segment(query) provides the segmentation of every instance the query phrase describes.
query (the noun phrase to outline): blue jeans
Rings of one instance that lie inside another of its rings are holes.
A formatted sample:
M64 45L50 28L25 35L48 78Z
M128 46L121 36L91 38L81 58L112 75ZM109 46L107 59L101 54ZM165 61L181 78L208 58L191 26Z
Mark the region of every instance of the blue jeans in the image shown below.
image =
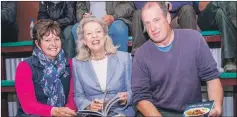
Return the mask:
M118 50L120 51L124 51L127 52L128 50L128 26L121 20L117 20L113 22L109 27L109 36L112 38L113 42L114 45L118 45L119 46ZM80 23L76 23L73 27L72 29L72 33L75 41L78 39L77 34L77 28L79 24Z

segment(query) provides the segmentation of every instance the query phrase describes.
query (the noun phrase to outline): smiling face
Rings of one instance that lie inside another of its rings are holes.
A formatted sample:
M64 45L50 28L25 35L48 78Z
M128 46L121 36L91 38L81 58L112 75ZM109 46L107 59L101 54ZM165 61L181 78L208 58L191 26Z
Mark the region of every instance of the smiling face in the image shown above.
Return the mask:
M166 17L163 12L157 3L153 3L151 7L143 9L142 14L142 18L145 28L146 28L149 35L152 40L156 43L161 43L166 39L167 39L170 28L169 24L171 20L171 18L169 14L168 13Z
M36 40L35 42L37 47L42 50L43 53L50 59L54 60L60 51L61 49L61 40L59 36L55 35L57 33L48 32L50 33L46 33L41 40L40 43Z
M103 28L99 23L95 22L89 22L85 24L83 28L84 30L84 44L87 45L90 50L96 52L104 51L105 41L106 39L105 34Z

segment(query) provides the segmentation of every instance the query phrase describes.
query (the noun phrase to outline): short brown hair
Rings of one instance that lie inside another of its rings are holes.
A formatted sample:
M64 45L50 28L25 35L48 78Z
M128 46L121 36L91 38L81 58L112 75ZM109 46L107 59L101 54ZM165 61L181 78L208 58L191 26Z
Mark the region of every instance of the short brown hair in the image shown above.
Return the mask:
M151 7L155 5L154 3L156 3L160 8L163 13L164 16L167 16L168 12L168 8L166 4L166 2L162 1L153 1L149 2L146 2L143 8L142 9L143 12L144 10Z
M50 33L50 32L59 37L60 37L61 40L61 30L59 24L57 22L50 19L40 19L42 20L38 20L34 27L33 32L33 39L34 41L37 40L39 44L40 44L40 43L43 38L43 36L51 34Z

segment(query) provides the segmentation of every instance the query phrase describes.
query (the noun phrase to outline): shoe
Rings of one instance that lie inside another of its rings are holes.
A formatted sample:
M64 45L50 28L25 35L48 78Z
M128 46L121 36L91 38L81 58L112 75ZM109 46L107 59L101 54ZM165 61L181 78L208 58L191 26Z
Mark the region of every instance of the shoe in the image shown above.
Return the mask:
M235 60L228 59L225 65L224 66L224 72L237 72L236 63L234 62Z

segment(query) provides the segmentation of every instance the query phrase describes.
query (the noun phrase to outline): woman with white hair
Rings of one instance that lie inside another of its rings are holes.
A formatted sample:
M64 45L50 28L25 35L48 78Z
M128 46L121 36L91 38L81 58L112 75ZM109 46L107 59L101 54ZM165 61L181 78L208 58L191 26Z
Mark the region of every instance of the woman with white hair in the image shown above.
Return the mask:
M78 27L78 35L79 39L77 43L77 50L78 54L73 60L74 84L74 99L78 110L86 110L101 111L104 101L111 99L116 96L120 97L121 101L113 107L111 109L109 115L117 115L134 116L135 114L132 104L131 95L132 97L131 86L131 63L132 63L130 55L127 52L117 51L117 47L113 45L112 40L108 35L108 28L103 20L97 19L93 17L88 18L83 18L80 23Z

